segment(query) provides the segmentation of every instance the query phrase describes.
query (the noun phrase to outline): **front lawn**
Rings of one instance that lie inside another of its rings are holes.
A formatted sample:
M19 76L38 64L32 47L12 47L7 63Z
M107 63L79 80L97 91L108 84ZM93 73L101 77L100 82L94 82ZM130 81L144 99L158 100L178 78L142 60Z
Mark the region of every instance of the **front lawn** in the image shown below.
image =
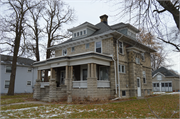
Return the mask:
M144 118L148 117L155 118L157 117L150 111L153 110L155 114L159 115L162 112L161 116L159 117L164 118L179 118L179 95L165 95L158 97L154 97L147 99L147 103L145 99L126 101L99 105L87 104L89 105L62 105L58 104L46 105L32 105L34 104L28 105L30 104L24 105L19 105L3 106L1 112L0 118L36 118L34 117L41 118L51 117L58 118ZM148 103L150 104L151 110L148 107ZM173 117L170 116L174 113Z

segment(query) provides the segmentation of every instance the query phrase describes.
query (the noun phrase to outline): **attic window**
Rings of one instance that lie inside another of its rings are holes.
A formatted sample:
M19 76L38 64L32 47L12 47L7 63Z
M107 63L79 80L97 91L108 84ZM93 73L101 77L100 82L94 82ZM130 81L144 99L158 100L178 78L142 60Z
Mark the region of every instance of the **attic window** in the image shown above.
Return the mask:
M157 80L162 80L162 76L161 75L157 75Z

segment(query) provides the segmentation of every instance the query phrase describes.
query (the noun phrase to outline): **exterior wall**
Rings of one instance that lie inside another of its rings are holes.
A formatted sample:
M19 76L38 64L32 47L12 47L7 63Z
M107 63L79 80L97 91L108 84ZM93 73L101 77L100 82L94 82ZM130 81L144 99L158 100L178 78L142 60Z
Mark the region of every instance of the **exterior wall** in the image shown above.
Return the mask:
M33 91L34 86L35 82L35 79L37 79L37 68L32 68L31 72L28 72L28 68L30 67L17 66L16 72L15 83L15 88L14 92L17 93L32 93ZM1 93L6 93L8 92L8 88L5 88L5 80L9 80L10 82L10 74L12 73L6 73L6 65L1 65L1 78L0 76L1 82ZM31 81L31 85L27 85L27 81Z

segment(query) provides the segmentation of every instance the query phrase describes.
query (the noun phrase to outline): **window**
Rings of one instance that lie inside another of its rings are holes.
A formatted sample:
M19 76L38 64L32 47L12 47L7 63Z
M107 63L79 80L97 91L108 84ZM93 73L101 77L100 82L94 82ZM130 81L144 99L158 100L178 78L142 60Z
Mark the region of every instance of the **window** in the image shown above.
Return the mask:
M101 41L97 41L99 42L96 42L96 52L101 53L102 52L101 49L102 51L101 45Z
M77 38L79 36L79 32L77 32Z
M122 91L122 96L126 96L126 91Z
M146 83L146 73L147 72L143 71L143 83Z
M75 48L73 46L71 49L71 52L74 52L75 50Z
M5 88L9 88L10 81L9 80L5 80Z
M153 83L153 87L156 87L156 83Z
M159 87L159 83L157 83L157 87Z
M122 54L123 54L123 43L121 42L119 42L119 53Z
M125 66L123 65L119 65L119 72L121 73L125 73Z
M83 69L83 80L87 80L87 69Z
M136 64L140 64L140 61L138 57L136 57Z
M27 85L31 85L31 81L27 81Z
M83 33L84 32L80 31L80 35L83 35Z
M28 72L31 72L32 69L30 68L28 68Z
M172 87L172 85L173 84L169 83L169 87Z
M145 58L144 53L141 53L142 61L145 61Z
M162 87L164 87L164 83L162 83Z
M84 30L84 36L86 34L86 30Z
M76 37L76 33L74 33L74 37Z
M109 78L109 68L106 66L100 66L99 69L99 80L108 80Z
M12 66L6 66L6 73L11 73L11 69L12 71L11 67Z
M89 49L89 43L86 44L86 49Z
M62 50L63 54L62 52L63 56L65 56L67 55L67 49L64 49Z
M161 75L157 75L157 80L162 80L162 76Z
M150 90L148 88L147 92L148 96L150 94Z

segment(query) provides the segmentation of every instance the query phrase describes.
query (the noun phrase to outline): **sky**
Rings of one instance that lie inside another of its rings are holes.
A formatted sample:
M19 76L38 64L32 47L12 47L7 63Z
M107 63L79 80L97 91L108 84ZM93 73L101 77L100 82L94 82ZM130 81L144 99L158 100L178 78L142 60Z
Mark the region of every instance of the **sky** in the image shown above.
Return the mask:
M113 6L115 5L114 3L106 2L108 0L65 0L66 3L70 5L69 6L75 10L76 18L75 22L70 25L67 26L67 28L71 28L79 25L87 21L93 24L96 24L100 22L100 20L99 16L106 14L108 15L108 24L111 25L121 22L128 23L128 16L127 18L119 19L118 18L116 15L117 13L116 7ZM180 73L180 53L174 52L173 52L171 47L169 45L165 45L165 50L169 52L168 55L168 60L167 64L172 65L170 68Z

